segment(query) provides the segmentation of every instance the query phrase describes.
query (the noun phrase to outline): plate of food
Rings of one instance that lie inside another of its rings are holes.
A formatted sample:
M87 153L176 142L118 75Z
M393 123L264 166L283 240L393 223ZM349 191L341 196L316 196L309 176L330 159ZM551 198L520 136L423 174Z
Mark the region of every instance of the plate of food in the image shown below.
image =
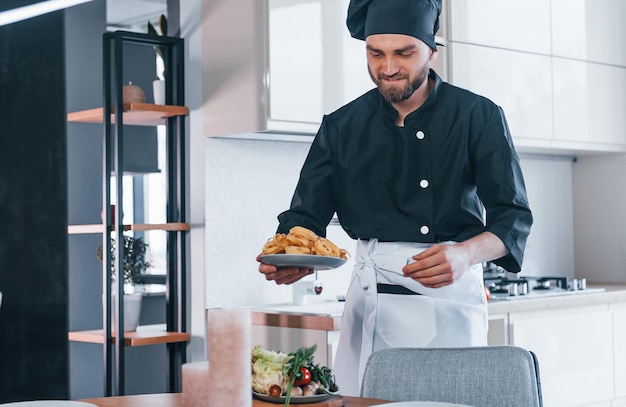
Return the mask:
M271 264L280 267L293 267L308 268L318 270L327 270L339 267L346 262L348 255L347 251L338 247L331 241L323 237L318 236L312 231L301 226L293 226L287 234L282 233L278 233L266 241L262 249L262 253L260 258L263 263Z
M343 265L346 261L346 259L335 257L306 254L271 254L267 255L261 255L260 259L264 263L274 265L279 268L290 267L308 268L316 270L328 270L337 268Z
M330 368L314 363L314 356L317 346L303 347L289 354L278 351L268 350L257 344L252 351L252 395L261 400L284 405L316 403L327 400L339 394L339 389L335 382L334 375Z
M316 403L324 401L329 399L335 396L334 394L317 394L309 396L292 396L290 400L290 404L305 404ZM257 398L261 400L279 404L284 404L286 400L286 396L272 396L259 393L253 391L253 395Z

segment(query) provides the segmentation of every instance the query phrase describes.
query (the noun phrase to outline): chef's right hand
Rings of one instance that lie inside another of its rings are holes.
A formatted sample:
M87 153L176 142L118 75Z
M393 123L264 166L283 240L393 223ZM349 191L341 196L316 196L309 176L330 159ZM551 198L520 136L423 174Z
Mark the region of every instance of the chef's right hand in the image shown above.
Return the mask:
M305 268L289 267L279 269L275 266L261 262L260 258L261 254L259 254L256 259L260 263L259 268L259 272L265 275L266 280L273 281L278 285L286 284L287 285L291 284L301 279L306 276L314 273L314 270Z

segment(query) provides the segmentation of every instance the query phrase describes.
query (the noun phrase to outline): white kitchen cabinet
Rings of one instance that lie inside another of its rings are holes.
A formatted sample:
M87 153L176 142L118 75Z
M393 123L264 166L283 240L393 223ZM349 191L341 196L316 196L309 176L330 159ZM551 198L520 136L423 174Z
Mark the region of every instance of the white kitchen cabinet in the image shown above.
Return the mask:
M511 344L531 350L538 356L544 402L545 406L557 406L561 407L580 406L596 403L603 403L613 399L614 389L613 339L612 330L613 326L612 317L607 304L589 306L514 313L509 314L510 326Z
M202 42L203 76L207 78L203 96L204 136L226 136L252 132L304 134L316 134L323 115L331 112L375 86L368 75L364 42L351 38L345 24L348 2L332 0L304 0L291 2L278 0L216 0L203 3Z
M326 0L213 0L203 2L202 37L202 60L203 76L206 80L203 89L203 136L231 136L263 139L285 137L292 135L313 135L318 131L323 115L330 113L375 87L368 73L365 49L365 42L351 37L346 25L348 1ZM443 79L447 78L446 53L442 51L432 66ZM447 24L442 10L441 27Z
M547 56L451 42L450 47L451 79L453 84L488 98L503 108L516 146L549 147L553 132L552 111L552 93L551 58Z
M626 152L626 50L626 3L621 0L533 0L529 1L513 0L504 2L497 0L447 0L450 26L447 33L450 43L450 82L488 97L504 108L516 146L521 151L573 155L604 152Z
M550 55L551 51L550 36L551 25L550 14L550 2L543 0L449 0L450 29L449 34L450 41Z
M509 342L509 327L508 314L494 314L496 315L489 314L488 321L488 345L507 345Z
M626 67L626 39L626 3L622 0L551 0L552 16L552 53L556 56Z
M575 60L559 58L553 58L554 108L554 137L557 146L576 147L576 143L580 143L581 149L612 151L626 151L626 81L626 68L617 67Z
M613 342L614 350L615 372L615 399L623 399L623 405L626 405L626 303L612 304L613 324Z

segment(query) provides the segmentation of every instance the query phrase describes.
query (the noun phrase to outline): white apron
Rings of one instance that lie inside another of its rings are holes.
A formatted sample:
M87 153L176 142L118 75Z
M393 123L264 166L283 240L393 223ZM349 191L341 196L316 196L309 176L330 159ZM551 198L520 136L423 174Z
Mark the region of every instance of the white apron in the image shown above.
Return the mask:
M441 288L427 288L402 274L402 269L407 263L415 261L411 258L431 245L408 242L378 242L375 238L368 241L358 241L356 251L356 262L346 297L346 302L341 325L340 337L333 368L337 385L341 387L341 394L348 396L358 396L366 362L370 354L374 351L386 348L407 347L481 346L487 344L487 302L483 286L482 266L478 264L469 268L457 282ZM377 294L378 283L402 286L421 295Z

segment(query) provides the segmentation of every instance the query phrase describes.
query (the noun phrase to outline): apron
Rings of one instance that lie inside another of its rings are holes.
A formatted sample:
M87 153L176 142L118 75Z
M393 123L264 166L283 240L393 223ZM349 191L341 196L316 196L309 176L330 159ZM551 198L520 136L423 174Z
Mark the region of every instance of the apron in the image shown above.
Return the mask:
M359 396L361 382L368 357L373 352L384 348L413 347L479 346L487 345L487 331L488 325L487 302L483 286L482 265L478 264L470 267L458 281L441 288L428 288L403 275L401 269L413 260L413 256L426 249L430 244L407 242L378 242L376 238L366 241L358 240L357 245L354 269L347 293L338 346L333 368L337 384L341 389L342 394L348 396ZM421 295L390 294L377 292L377 284L386 284L403 287Z

